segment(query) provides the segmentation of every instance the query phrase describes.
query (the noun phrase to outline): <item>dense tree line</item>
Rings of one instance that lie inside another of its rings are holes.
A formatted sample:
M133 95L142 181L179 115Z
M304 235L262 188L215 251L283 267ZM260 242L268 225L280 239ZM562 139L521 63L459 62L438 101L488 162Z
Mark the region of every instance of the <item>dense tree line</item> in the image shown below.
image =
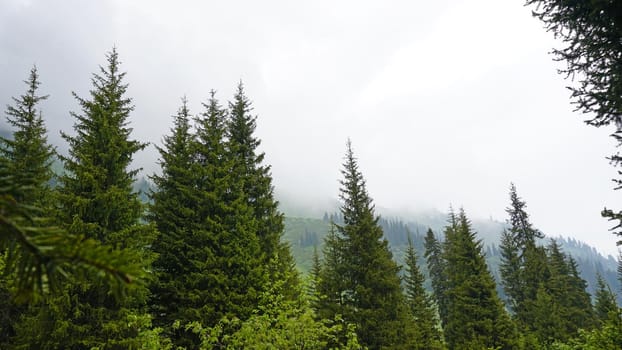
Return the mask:
M132 158L147 145L132 138L131 115L133 108L116 49L111 51L98 74L93 75L89 97L74 95L81 111L70 114L75 118L74 131L62 133L70 153L60 156L47 142L45 125L37 105L47 97L38 94L39 76L34 68L27 81L28 91L7 108L7 119L14 130L11 138L0 138L0 189L1 265L6 267L1 279L0 347L12 349L237 349L241 348L352 349L557 349L605 346L622 336L622 319L612 291L601 278L593 303L573 258L563 252L554 240L544 247L536 242L542 235L530 223L525 204L511 185L508 230L503 232L501 282L507 297L506 305L497 292L496 283L485 260L483 248L464 210L451 210L442 234L427 230L424 251L418 253L406 228L385 222L407 246L403 268L395 262L352 146L348 140L342 171L339 213L332 218L321 252L316 249L309 279L300 278L288 245L282 242L283 216L274 197L271 174L255 135L256 119L242 83L225 108L212 91L199 114L192 114L184 97L172 121L172 127L159 147L161 172L152 176L155 188L146 207L133 187L139 169L131 169ZM52 184L51 162L58 155L66 170ZM425 290L427 269L433 292ZM426 270L419 266L420 256L425 257Z

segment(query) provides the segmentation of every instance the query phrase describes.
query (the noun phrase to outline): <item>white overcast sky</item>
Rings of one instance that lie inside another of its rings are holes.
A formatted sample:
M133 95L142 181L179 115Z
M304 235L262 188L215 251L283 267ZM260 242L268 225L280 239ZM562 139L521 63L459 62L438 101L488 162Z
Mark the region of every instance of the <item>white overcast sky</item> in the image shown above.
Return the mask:
M270 162L277 192L311 203L337 197L339 174L347 137L351 138L371 195L379 207L406 209L464 207L469 216L505 220L509 183L515 182L535 225L549 235L574 237L616 255L615 237L607 231L611 225L598 215L605 205L619 210L622 204L610 181L617 174L605 158L615 151L615 144L607 135L612 131L584 126L585 116L573 112L564 78L555 72L562 64L553 62L549 52L557 43L519 0L369 1L167 1L1 0L0 5L0 106L25 90L24 81L32 64L38 65L42 83L41 92L52 96L41 106L54 143L62 144L58 130L72 131L69 111L79 110L71 91L85 97L90 87L90 77L112 47L117 46L136 109L130 121L137 139L158 144L169 127L182 95L186 95L195 114L214 88L224 104L230 98L238 81L243 79L258 116L257 134ZM137 156L137 163L151 171L157 158L153 148Z

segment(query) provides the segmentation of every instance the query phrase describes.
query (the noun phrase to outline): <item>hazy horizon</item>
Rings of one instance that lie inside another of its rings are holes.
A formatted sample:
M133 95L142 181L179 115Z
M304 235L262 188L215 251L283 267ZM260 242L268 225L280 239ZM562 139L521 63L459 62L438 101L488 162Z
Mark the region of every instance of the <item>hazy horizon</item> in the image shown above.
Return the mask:
M261 140L277 191L307 203L336 198L346 139L350 137L370 194L377 206L406 211L430 208L445 212L450 205L464 208L469 216L505 221L510 181L515 183L535 226L548 235L572 237L592 245L605 254L617 255L616 237L607 230L614 225L599 216L604 206L618 210L622 205L610 179L618 175L606 158L616 151L608 130L583 125L588 116L573 112L566 81L548 53L558 44L521 2L450 0L437 3L328 1L295 4L287 1L211 3L207 2L113 1L109 2L10 0L0 3L0 68L4 73L0 85L0 106L5 106L25 90L24 80L33 64L37 64L42 82L40 92L51 97L40 106L53 142L65 150L58 131L73 132L70 111L80 111L71 91L86 98L91 76L105 61L105 53L117 47L135 108L130 118L134 139L151 142L148 150L137 155L136 164L152 172L158 159L154 146L167 133L182 96L187 96L192 113L199 113L213 88L224 106L231 97L238 81L243 80L258 117L256 134Z

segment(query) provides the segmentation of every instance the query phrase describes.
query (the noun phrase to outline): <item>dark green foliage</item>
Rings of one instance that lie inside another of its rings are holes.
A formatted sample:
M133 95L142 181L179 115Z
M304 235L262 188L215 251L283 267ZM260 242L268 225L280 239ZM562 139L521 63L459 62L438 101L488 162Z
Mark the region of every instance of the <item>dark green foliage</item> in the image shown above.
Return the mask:
M550 277L546 284L548 291L559 305L560 315L563 320L559 327L564 330L564 336L567 337L574 335L578 329L582 329L591 328L594 323L594 316L590 297L586 290L587 284L579 277L575 260L563 253L556 241L552 240L550 244L547 248L548 254L548 264L550 273Z
M346 303L344 291L350 286L342 277L346 270L343 253L345 248L343 238L338 235L336 224L332 223L324 242L323 257L317 279L317 285L315 295L311 300L311 306L315 310L317 319L325 321L340 320L334 325L342 328L336 332L334 338L328 341L328 348L339 348L340 344L344 344L349 342L350 332L358 328L351 317L343 316L351 314L351 306Z
M533 227L525 210L527 204L518 196L515 185L511 183L510 190L510 205L506 210L509 216L507 221L509 228L503 232L500 245L501 257L500 271L501 279L510 309L514 312L515 317L522 325L531 323L533 320L529 312L534 310L530 305L536 298L536 294L542 283L546 280L548 272L546 264L546 257L544 252L536 246L536 239L544 237L541 233Z
M279 252L280 237L283 232L283 214L278 211L278 203L274 198L274 191L270 174L270 166L264 165L263 162L265 157L265 153L257 153L257 148L262 142L254 136L257 117L251 115L251 102L244 93L244 87L240 81L237 92L229 104L229 116L227 128L228 135L228 148L235 162L235 173L239 182L243 183L243 191L248 197L248 203L253 209L258 225L257 234L261 241L262 249L265 253L267 260Z
M442 254L442 245L434 235L432 230L428 229L425 239L425 257L427 262L428 270L434 297L438 308L440 318L443 325L447 323L448 319L445 278L444 274L445 264Z
M60 179L58 218L60 223L71 234L82 235L88 240L93 240L124 249L124 258L129 264L142 266L136 277L143 283L133 283L125 298L116 298L107 286L94 274L87 274L85 278L73 279L65 285L63 294L46 300L33 317L24 319L18 332L19 342L37 348L58 348L93 347L130 348L146 342L155 335L150 329L150 318L145 312L148 291L144 284L151 258L147 248L156 232L152 226L141 224L142 206L132 187L137 170L128 170L134 154L145 147L141 142L130 140L130 131L127 120L132 109L131 100L124 96L128 86L121 82L125 74L120 72L117 52L113 50L107 57L107 66L101 68L101 75L94 75L90 99L83 99L74 94L82 108L82 114L72 113L77 120L75 127L76 136L63 135L70 145L70 157L63 157L68 172Z
M4 349L8 337L18 335L8 343L29 346L25 348L65 347L47 338L41 326L50 331L45 324L46 319L33 318L32 313L38 310L41 317L43 310L35 309L25 314L22 321L18 322L16 311L25 310L25 306L17 310L10 301L12 297L31 302L46 299L61 298L66 291L63 284L70 280L78 280L85 283L89 280L97 280L114 294L120 296L128 284L135 283L134 277L142 274L142 266L131 260L127 250L121 250L102 245L93 239L87 239L82 236L72 235L57 227L41 225L51 221L43 215L44 211L36 207L24 205L17 201L5 190L14 186L13 178L4 171L8 168L0 165L0 250L8 252L0 260L3 265L6 257L5 276L11 277L1 279L12 288L4 290L2 319L12 323L2 325L2 338L0 343ZM4 164L5 159L0 157L0 164Z
M38 90L40 83L37 68L33 67L28 78L25 82L28 88L26 93L18 98L13 98L15 106L8 106L6 112L8 122L14 129L11 139L0 137L0 157L7 159L6 166L9 174L13 174L14 189L19 189L19 193L13 193L15 199L23 204L41 204L49 193L49 183L52 177L51 165L54 151L47 141L47 131L38 106L40 102L46 100L48 96L38 95Z
M403 348L412 341L409 327L408 314L400 286L399 268L393 260L374 212L374 207L365 187L365 182L353 154L349 141L342 171L344 178L341 182L341 212L343 216L343 225L335 225L336 231L329 235L325 243L324 262L320 278L319 289L324 298L318 308L319 317L331 319L337 314L342 315L345 321L356 325L356 331L361 344L371 349L390 348Z
M308 293L312 301L316 300L319 296L318 288L320 279L321 270L322 266L318 251L317 250L317 246L314 246L312 260L312 264L310 272L309 271L310 278L309 282Z
M36 205L41 206L43 200L49 193L48 184L52 175L50 167L53 149L47 142L47 132L38 105L49 96L39 96L37 92L40 84L36 67L32 67L28 79L23 82L27 85L27 92L18 98L13 97L14 106L7 106L6 115L8 124L14 129L10 137L0 137L0 157L4 174L5 183L2 189L2 194L9 197L4 197L16 210L10 215L14 216L17 212L21 216L26 213L27 209L17 209L17 205ZM13 276L5 274L0 285L0 294L4 294L0 324L0 348L14 333L13 326L23 309L12 300L9 285L13 283ZM22 285L20 295L31 296L33 292L30 277L24 276L27 283L16 281ZM0 256L4 266L6 264L5 259L9 258L9 267L16 264L16 252L13 248L12 255ZM13 239L23 237L22 244L29 238L19 235L15 236L22 228L13 231ZM43 280L39 278L37 282L40 292L43 288ZM41 219L36 222L30 220L29 225L42 225ZM0 249L0 254L4 254L6 249ZM35 266L42 267L38 261ZM42 273L38 277L45 277Z
M525 329L529 329L539 316L543 309L535 304L538 299L538 295L542 296L547 290L543 287L550 277L550 271L548 267L548 262L546 249L540 245L533 248L528 249L524 252L525 260L524 264L521 268L520 280L523 286L522 293L522 300L519 308L515 310L514 318L521 327Z
M157 189L151 196L153 204L150 208L149 219L154 222L160 234L158 238L153 242L152 250L158 255L152 266L157 278L151 286L152 296L150 303L155 325L169 329L175 320L179 318L178 314L188 302L183 298L187 294L187 275L193 266L187 254L192 248L202 250L202 246L192 247L188 239L192 234L193 226L196 222L198 217L196 210L198 206L195 190L195 175L193 147L194 139L190 132L190 116L185 99L182 99L182 106L174 117L174 125L171 130L171 134L164 137L164 147L157 147L161 157L160 164L162 171L162 175L154 175L152 179Z
M618 311L618 304L617 306L615 295L599 273L597 280L598 286L594 296L595 300L594 309L596 316L600 322L604 322L610 318L610 314Z
M279 241L284 230L283 215L278 209L278 203L274 198L270 166L263 164L265 154L256 152L261 141L254 136L256 125L256 117L250 114L252 110L251 102L245 95L243 86L240 81L237 92L234 97L233 102L229 102L229 116L227 125L228 149L235 163L234 168L234 175L237 181L243 184L243 191L247 197L248 205L252 208L257 227L257 233L265 259L268 261L278 254L282 272L286 270L294 272L294 262L287 244ZM291 277L290 283L297 284L297 274L290 273L282 275L287 275Z
M199 283L206 296L196 299L195 303L206 303L203 317L209 320L206 324L211 326L223 316L234 316L246 319L257 305L261 291L264 290L266 282L264 274L268 272L267 263L263 258L260 241L257 234L258 224L244 188L245 182L240 180L235 172L238 159L225 148L225 113L212 94L210 101L205 105L206 111L198 121L195 155L196 161L193 170L198 177L196 185L198 202L197 211L198 224L187 243L192 246L196 255L190 257L192 264L198 264L195 277L196 281L189 285L189 292L192 292L194 283Z
M502 234L501 251L502 260L500 267L502 283L515 319L526 334L533 336L542 344L549 344L555 341L564 341L576 335L579 328L591 328L594 324L594 316L589 295L586 291L587 283L580 277L576 261L562 252L557 242L553 241L546 249L536 244L536 239L543 236L534 229L525 210L526 204L518 196L515 187L512 183L510 190L510 207L506 209L509 216L508 223L510 228Z
M1 259L8 277L14 275L15 279L10 282L14 288L11 293L24 301L36 301L51 291L60 292L64 280L70 276L78 278L89 270L94 270L118 282L131 283L139 273L140 268L125 257L125 251L101 245L94 240L70 234L56 226L49 226L50 220L40 208L30 205L25 205L18 201L10 194L15 186L14 177L5 172L6 168L0 167L0 227L2 234L0 238L0 249L5 253ZM0 166L5 162L5 158L0 158Z
M447 301L447 319L444 328L445 338L450 349L474 348L491 348L512 349L516 347L518 338L515 327L509 316L504 309L501 301L496 292L495 283L487 267L482 251L481 243L477 239L463 210L457 215L450 213L449 224L446 228L442 254L445 266L443 273L445 280L445 297Z
M225 317L212 327L204 327L197 322L190 323L183 327L186 331L195 333L201 341L197 349L316 349L362 350L352 326L339 318L332 320L316 320L314 313L304 298L300 300L287 300L285 289L292 288L285 282L290 279L285 276L277 276L274 284L270 285L266 291L261 293L260 301L252 316L245 320ZM345 342L340 342L341 335L344 335ZM270 265L278 265L275 260ZM298 295L304 295L299 290ZM275 270L275 274L281 273Z
M414 349L444 349L443 338L440 328L439 321L436 316L437 312L434 303L423 287L425 280L424 276L419 269L417 261L417 255L409 235L405 261L406 267L406 274L404 278L407 303L414 319L415 338Z
M519 197L517 193L516 186L511 182L510 189L510 207L505 209L509 216L508 223L510 227L509 230L514 241L521 247L525 247L529 245L534 244L536 239L544 237L542 233L534 228L529 220L529 216L525 210L526 206L526 202Z
M225 136L225 111L221 108L212 91L210 100L204 106L206 111L196 120L197 126L196 136L190 133L189 114L185 102L176 117L171 135L165 138L165 147L161 149L163 175L153 177L158 189L152 196L151 218L161 233L161 237L152 247L159 257L154 264L160 280L153 286L154 300L153 310L157 324L169 329L175 320L183 323L196 322L205 327L212 327L224 317L246 319L257 306L260 294L267 284L264 276L269 272L256 233L257 224L243 188L243 183L234 173L236 160L226 147ZM175 345L195 348L199 346L200 339L192 332L179 328L171 334Z
M63 132L63 136L69 144L69 157L61 157L64 161L67 172L61 179L60 191L62 208L59 213L63 222L70 225L72 230L86 232L89 236L104 242L111 240L115 244L120 243L116 234L111 234L135 225L142 214L143 208L136 194L132 193L132 185L138 169L128 170L134 154L147 145L130 139L132 129L128 127L128 116L133 109L130 98L124 97L128 86L122 82L125 73L119 71L118 53L114 50L107 57L107 67L100 67L100 75L94 74L90 99L84 99L74 94L82 109L82 114L71 113L76 120L74 137ZM143 241L139 244L146 245L149 241Z
M553 0L527 0L526 5L535 5L534 15L544 22L546 28L563 41L565 47L553 51L558 60L566 62L567 68L561 72L572 78L578 77L580 83L576 86L571 86L572 98L577 110L590 115L590 119L585 122L595 127L614 125L615 131L610 135L617 141L618 145L622 145L622 85L622 25L622 2L615 0L583 1ZM617 222L612 229L618 236L622 236L622 211L614 211L610 209L604 209L601 215ZM622 155L618 152L610 158L615 167L622 165ZM615 190L622 189L622 179L615 179ZM617 172L622 176L622 171Z
M342 291L346 290L347 286L345 280L341 277L345 270L345 266L343 262L343 239L338 236L335 225L331 224L329 231L324 241L323 256L323 260L320 265L320 271L318 271L316 290L317 298L312 299L313 306L317 313L320 319L329 319L334 317L334 315L344 315L346 305L343 300Z
M529 301L525 326L529 332L533 333L541 344L550 344L556 341L564 342L576 336L580 329L592 329L595 324L595 317L592 307L590 297L586 290L587 283L579 277L575 260L563 253L556 241L552 241L546 250L546 256L548 277L539 287L534 299Z
M595 314L592 306L590 294L587 291L587 283L580 275L577 262L572 256L566 255L569 269L568 286L570 293L569 292L568 305L570 312L569 319L578 328L589 329L595 326Z
M7 344L8 338L16 334L19 316L27 307L16 305L13 300L34 302L53 293L62 293L62 286L68 277L79 279L87 274L96 272L115 284L114 292L120 292L123 284L128 283L139 273L140 268L125 257L125 252L102 246L95 241L76 235L71 235L54 225L49 215L51 196L49 185L52 174L51 168L53 149L48 143L45 126L37 107L39 102L48 97L36 95L39 84L37 70L33 68L27 81L28 89L26 94L14 99L15 106L9 106L6 113L10 124L15 128L11 140L1 138L0 149L0 242L0 260L4 273L1 278L2 312L0 319L0 347Z
M552 240L550 245L547 248L549 257L548 264L551 276L546 284L551 294L561 306L563 312L562 316L566 325L566 330L568 334L573 334L579 329L591 328L594 323L594 317L590 295L586 292L587 283L579 277L576 262L573 258L563 253L556 241Z
M618 350L621 348L622 340L622 313L618 312L612 313L610 318L599 328L587 331L588 330L580 330L578 336L570 340L566 343L555 343L549 348L552 350Z
M509 308L516 314L520 312L523 303L525 299L523 295L524 291L524 282L522 279L522 264L519 255L520 254L518 245L514 241L513 236L509 231L504 230L501 236L501 241L499 246L501 257L501 263L499 269L501 280Z

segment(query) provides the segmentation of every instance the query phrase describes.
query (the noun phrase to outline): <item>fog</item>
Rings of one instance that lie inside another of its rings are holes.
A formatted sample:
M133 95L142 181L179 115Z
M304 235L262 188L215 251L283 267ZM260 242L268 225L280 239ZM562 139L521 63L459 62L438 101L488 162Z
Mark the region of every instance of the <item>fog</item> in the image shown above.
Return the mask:
M83 1L5 0L0 3L0 105L10 104L10 97L23 93L29 69L36 63L42 80L41 92L51 96L41 107L50 131L50 139L63 153L66 147L58 131L70 131L74 122L68 111L79 111L71 92L87 97L91 76L105 60L105 53L117 47L135 107L130 121L136 139L159 145L183 96L187 96L193 113L199 113L212 88L224 104L230 97L241 79L259 117L257 130L279 194L311 206L337 199L341 164L347 137L351 139L370 193L378 206L402 211L463 206L469 216L505 220L510 181L516 184L535 225L550 236L564 235L580 239L606 253L616 254L615 237L607 231L611 224L599 216L604 205L618 210L622 204L610 181L617 174L605 157L615 152L615 143L607 136L613 130L589 128L582 121L590 117L574 112L565 86L572 83L556 73L561 66L547 53L558 44L520 1L479 0L422 2L402 1L225 1ZM153 146L138 155L135 163L151 173L158 157Z

